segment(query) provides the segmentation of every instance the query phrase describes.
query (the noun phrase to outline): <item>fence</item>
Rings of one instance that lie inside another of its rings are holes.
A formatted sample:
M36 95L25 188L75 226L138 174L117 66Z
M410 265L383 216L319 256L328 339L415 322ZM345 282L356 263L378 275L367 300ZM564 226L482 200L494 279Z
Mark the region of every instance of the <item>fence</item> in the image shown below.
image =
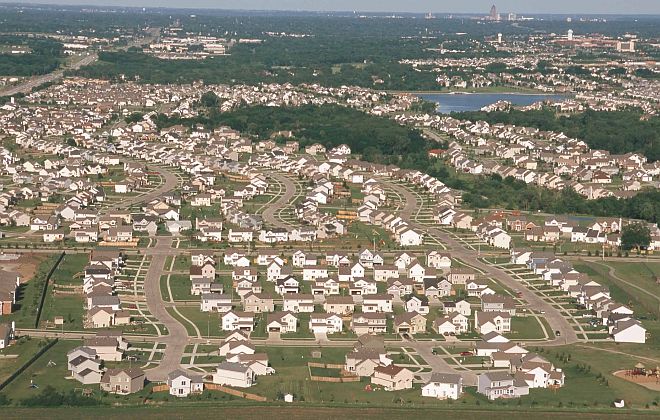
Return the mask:
M361 378L352 373L348 372L344 370L344 365L340 364L332 364L324 363L308 362L307 364L310 376L310 381L323 382L340 383L355 382L359 382ZM340 370L340 377L318 376L312 375L311 368L315 368L336 369Z
M361 378L357 376L337 377L322 377L310 375L310 379L311 381L322 382L343 383L352 382L358 382L362 379Z
M0 391L3 389L38 359L48 350L59 341L56 337L54 340L50 341L34 355L20 367L11 375L0 384Z
M263 402L267 401L266 397L241 391L236 390L229 388L216 384L205 384L205 387L210 390L214 390L226 393L230 395L251 400Z
M308 367L334 369L344 369L344 365L342 364L333 364L323 363L309 362L307 363Z
M49 272L44 283L43 287L40 302L37 311L34 327L35 329L39 327L39 324L44 302L46 296L49 283L52 276L54 272L57 268L61 262L65 255L65 252L63 251Z
M158 392L169 391L169 387L167 384L163 384L161 385L157 385L152 388L153 393L154 392Z

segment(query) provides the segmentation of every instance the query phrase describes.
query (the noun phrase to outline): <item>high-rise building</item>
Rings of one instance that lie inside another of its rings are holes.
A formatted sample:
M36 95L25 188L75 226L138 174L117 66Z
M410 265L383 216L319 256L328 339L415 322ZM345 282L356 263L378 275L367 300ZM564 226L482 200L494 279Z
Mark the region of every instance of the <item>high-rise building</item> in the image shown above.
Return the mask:
M567 33L567 39L568 41L572 41L573 39L573 30L569 29Z
M490 20L499 20L499 16L497 12L497 9L495 5L492 5L489 16Z

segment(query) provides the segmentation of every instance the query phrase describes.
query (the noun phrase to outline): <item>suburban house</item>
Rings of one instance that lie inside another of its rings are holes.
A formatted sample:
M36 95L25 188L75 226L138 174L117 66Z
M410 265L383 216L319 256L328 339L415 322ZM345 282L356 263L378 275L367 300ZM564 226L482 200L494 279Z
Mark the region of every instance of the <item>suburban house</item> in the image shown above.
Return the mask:
M485 312L475 311L475 329L481 334L486 334L490 332L504 333L511 331L511 317L509 313L505 312Z
M167 380L167 384L169 388L169 394L178 397L186 397L192 394L198 394L202 393L204 388L203 379L201 375L191 375L179 369L178 369L168 374Z
M391 364L388 366L378 366L374 368L373 374L371 377L371 384L383 386L388 391L394 391L406 389L411 389L413 385L414 374L409 370L405 368Z
M478 376L478 383L477 392L488 397L489 400L494 400L500 398L517 398L521 396L529 394L529 387L525 381L520 379L515 379L509 372L496 371L484 373Z
M256 376L251 368L240 363L234 362L229 362L225 361L220 363L217 367L212 380L213 384L232 386L232 387L245 388L252 386L256 378Z
M427 319L422 315L416 312L406 312L406 313L395 315L393 323L394 327L396 333L408 333L412 334L425 333L426 329Z
M422 388L422 396L436 398L444 400L445 399L451 399L456 400L461 397L463 390L463 380L460 375L456 374L433 373L430 379Z
M121 369L108 369L103 375L101 379L100 386L101 390L111 393L120 394L130 394L141 391L144 387L145 379L145 374L140 368L123 368Z

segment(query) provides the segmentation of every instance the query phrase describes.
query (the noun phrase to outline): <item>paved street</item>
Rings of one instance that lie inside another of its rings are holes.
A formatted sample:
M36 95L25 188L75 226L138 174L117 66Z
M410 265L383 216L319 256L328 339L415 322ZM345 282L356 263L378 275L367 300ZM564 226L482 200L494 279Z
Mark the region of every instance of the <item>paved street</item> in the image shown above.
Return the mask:
M417 223L411 217L418 204L415 195L407 188L389 182L389 186L404 198L405 206L400 211L401 217L405 219L413 226L425 231L445 244L451 251L452 257L461 259L469 265L483 272L486 276L498 281L509 289L519 291L523 300L527 302L527 308L539 312L544 312L544 316L552 330L547 333L553 338L543 344L548 345L557 345L570 344L578 341L577 335L566 318L554 307L503 271L495 267L482 262L477 251L466 248L447 233L439 229ZM554 337L554 331L561 331L561 337Z
M168 345L158 367L146 371L147 377L150 381L162 381L166 379L168 373L180 367L180 361L188 341L188 334L186 328L167 312L165 303L162 299L160 288L160 278L164 270L165 263L167 258L165 254L156 254L152 256L151 263L145 277L144 287L147 306L151 314L162 324L167 328L168 334L158 340ZM155 249L160 249L171 248L172 242L172 238L168 237L162 237L158 239ZM147 249L145 254L149 255L149 249Z
M291 203L296 191L295 183L290 179L276 172L272 172L267 175L281 183L285 187L284 191L276 201L264 209L262 216L266 225L270 227L287 228L287 225L280 220L276 215L279 210L284 208Z

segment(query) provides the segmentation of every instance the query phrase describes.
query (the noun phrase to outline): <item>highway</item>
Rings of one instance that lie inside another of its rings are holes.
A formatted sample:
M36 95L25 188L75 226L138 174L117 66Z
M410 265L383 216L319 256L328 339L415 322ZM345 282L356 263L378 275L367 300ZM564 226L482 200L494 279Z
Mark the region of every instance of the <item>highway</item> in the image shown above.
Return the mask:
M27 94L31 93L32 89L46 83L53 82L62 78L67 70L77 70L85 66L89 65L98 60L98 54L94 52L86 56L80 60L69 64L50 73L43 75L35 76L28 79L23 83L0 90L0 97L13 96L20 93ZM124 46L116 49L119 50L126 50L131 47L137 46L150 42L158 36L160 32L160 28L150 28L146 37L136 39Z

